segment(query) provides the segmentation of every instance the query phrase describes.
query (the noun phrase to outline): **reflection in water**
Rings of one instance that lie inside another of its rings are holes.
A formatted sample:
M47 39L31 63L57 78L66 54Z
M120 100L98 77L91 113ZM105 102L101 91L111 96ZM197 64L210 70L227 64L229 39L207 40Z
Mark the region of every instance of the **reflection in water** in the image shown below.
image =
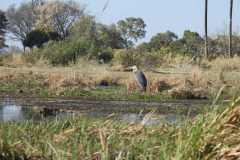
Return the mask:
M5 105L1 107L0 108L0 119L5 122L8 121L19 121L24 120L24 116L22 111L22 107L21 106L11 105Z
M53 109L41 107L30 107L26 107L18 105L14 101L6 99L2 100L0 100L0 121L6 122L9 121L21 121L30 120L39 121L49 119L54 119L58 118L59 119L75 116L79 116L79 114L74 112L75 113L63 112L58 112L58 109ZM128 123L141 123L143 122L148 125L152 125L167 122L171 123L175 123L180 121L185 118L187 118L183 115L175 114L153 114L149 117L144 114L144 113L116 112L112 118L112 119ZM81 115L85 115L86 117L93 118L105 118L112 114L111 112L97 111L99 110L86 111L86 109L84 113L81 112ZM55 113L53 114L46 114L48 113ZM146 117L148 117L147 119L146 121Z
M114 113L114 116L110 116L112 117L112 119L123 122L130 123L142 123L144 120L144 124L149 125L155 125L161 123L174 123L182 121L182 120L187 118L186 116L177 114L152 114L151 116L147 116L147 114L141 113L129 113L126 112L122 113ZM94 118L102 118L107 117L113 113L107 112L95 112L97 111L93 112L86 113L87 117Z
M45 112L46 109L44 107L40 107L36 109L36 107L30 106L31 107L26 107L18 105L16 105L14 101L7 99L5 99L1 102L0 100L0 121L5 122L12 121L16 121L16 122L29 120L38 121L49 119L61 118L68 117L72 116L72 114L64 112L62 113L54 114L51 112L50 113L52 114L49 114L49 112ZM53 111L55 111L56 110L47 109L47 111Z

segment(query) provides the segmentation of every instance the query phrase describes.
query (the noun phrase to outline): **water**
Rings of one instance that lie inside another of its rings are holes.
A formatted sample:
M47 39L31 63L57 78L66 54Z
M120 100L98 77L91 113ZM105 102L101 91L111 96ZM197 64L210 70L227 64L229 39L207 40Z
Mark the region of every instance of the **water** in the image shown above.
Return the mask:
M0 99L0 122L7 122L12 121L17 122L30 120L37 121L58 119L62 119L70 117L79 116L85 116L89 118L105 118L111 116L112 119L128 123L142 123L150 125L154 124L165 123L175 123L187 118L191 118L193 115L189 111L181 114L177 113L171 113L169 107L170 105L165 104L165 108L163 104L159 104L160 106L158 112L155 107L155 112L151 113L149 107L147 112L145 108L141 107L142 103L136 102L137 103L122 102L102 101L89 101L73 100L51 99ZM181 104L184 106L190 106L185 104L186 102ZM175 108L176 103L173 103L172 107ZM117 106L116 108L117 104L122 104L121 107ZM159 112L162 108L165 111ZM151 104L154 105L154 103Z
M74 116L74 114L73 113L63 112L57 112L46 113L42 112L44 111L42 107L30 106L24 106L20 105L16 102L12 100L6 99L2 100L0 100L0 122L7 122L12 121L17 122L31 120L38 121L45 120L49 120L59 118L65 118L70 116Z

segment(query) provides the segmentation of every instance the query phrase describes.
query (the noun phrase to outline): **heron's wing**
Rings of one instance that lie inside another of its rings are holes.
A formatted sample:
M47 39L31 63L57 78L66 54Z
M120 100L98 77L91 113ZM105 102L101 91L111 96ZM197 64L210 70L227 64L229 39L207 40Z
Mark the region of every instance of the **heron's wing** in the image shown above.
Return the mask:
M146 88L147 84L147 80L143 72L141 71L137 71L135 74L136 81L137 81L139 85L143 88Z

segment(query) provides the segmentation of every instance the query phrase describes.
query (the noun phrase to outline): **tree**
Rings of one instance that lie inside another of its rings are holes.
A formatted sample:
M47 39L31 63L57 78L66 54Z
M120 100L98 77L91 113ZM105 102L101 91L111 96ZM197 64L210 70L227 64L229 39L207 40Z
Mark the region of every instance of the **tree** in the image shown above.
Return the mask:
M74 53L77 54L73 57L78 57L83 53L87 53L88 58L96 58L104 60L104 62L108 61L112 58L112 54L110 52L114 49L120 49L125 47L125 42L120 33L115 25L106 25L99 23L97 23L94 16L84 15L85 16L81 16L73 26L71 30L70 34L68 38L71 42L71 43L75 43L74 47L82 46L78 48L82 51L76 52Z
M34 48L32 47L37 46L39 49L45 42L49 41L49 38L47 33L43 31L39 30L34 30L32 31L26 35L26 38L23 43L24 45L24 49L25 47Z
M32 4L33 7L40 6L44 4L45 2L45 0L31 0Z
M5 37L5 32L7 24L7 20L4 12L0 10L0 48L2 48L6 46L5 43L5 38L4 35Z
M126 46L127 48L132 46L133 45L133 41L137 42L140 39L145 37L146 31L145 29L146 25L142 18L138 18L130 17L124 20L120 20L117 24L118 29L121 34L123 38L126 42L127 46Z
M168 31L164 33L159 33L155 36L152 37L150 41L150 45L152 49L158 50L162 47L166 47L170 45L172 42L177 40L178 38L178 36L174 33L170 31Z
M196 32L192 32L192 31L187 30L183 32L185 33L184 34L182 39L180 39L181 42L185 49L185 52L187 52L187 54L191 54L196 56L200 54L201 52L201 46L203 45L204 41L202 37Z
M99 45L104 48L109 48L107 47L114 49L122 49L127 45L122 37L120 32L118 31L116 26L114 25L106 26L108 25L98 24L97 26L97 30L98 40L101 44Z
M56 41L60 39L60 36L55 32L50 32L48 33L42 30L37 29L32 31L26 35L26 39L23 41L24 47L24 51L25 49L25 47L33 48L35 46L39 48L43 46L42 45L50 40L54 40Z
M229 25L229 58L232 57L232 24L233 10L233 0L230 0L230 12L229 16L230 14Z
M96 39L97 37L97 24L94 16L92 16L84 15L79 18L73 26L70 31L70 38L79 39L80 37L89 40Z
M205 57L208 58L208 0L205 0Z
M8 26L7 28L9 32L13 35L13 39L21 41L23 45L23 41L26 39L26 35L32 31L35 25L36 19L36 18L32 9L32 7L31 3L22 3L17 9L14 5L9 8L6 13L6 14L8 21Z
M78 54L76 51L74 54L74 62L76 62L77 57L84 54L88 54L88 58L89 58L96 55L98 51L97 50L98 46L97 41L97 25L95 19L95 17L93 16L83 15L85 16L81 16L78 20L73 26L71 30L69 38L71 41L71 42L75 43L75 47L78 48L78 47L80 48Z
M49 39L49 40L58 41L63 39L61 39L61 35L60 35L56 32L52 31L48 31L50 32L47 32Z
M83 6L82 8L75 2L70 0L68 1L49 1L45 3L41 6L39 7L40 13L38 24L38 27L43 28L47 30L54 31L56 32L64 38L66 38L69 34L69 32L74 23L79 19L79 17L83 16L85 10Z

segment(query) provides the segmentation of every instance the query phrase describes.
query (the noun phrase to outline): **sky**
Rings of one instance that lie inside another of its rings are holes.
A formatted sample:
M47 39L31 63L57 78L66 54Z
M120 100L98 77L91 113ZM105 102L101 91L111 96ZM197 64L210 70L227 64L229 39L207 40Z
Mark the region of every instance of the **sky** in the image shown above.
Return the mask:
M88 13L96 16L97 21L106 24L110 24L115 23L119 20L123 19L127 17L140 17L144 20L147 25L147 33L146 37L143 41L149 41L152 36L160 32L164 32L168 30L172 31L176 33L181 36L184 30L188 29L200 33L202 36L204 32L204 0L110 0L109 5L103 13L104 6L107 0L75 0L82 4L86 5ZM228 24L229 0L209 0L209 34L213 36L218 33L222 33L227 31ZM240 21L240 1L234 1L233 28L235 32L239 32ZM23 2L28 0L0 0L0 9L5 10L12 4L18 5Z

